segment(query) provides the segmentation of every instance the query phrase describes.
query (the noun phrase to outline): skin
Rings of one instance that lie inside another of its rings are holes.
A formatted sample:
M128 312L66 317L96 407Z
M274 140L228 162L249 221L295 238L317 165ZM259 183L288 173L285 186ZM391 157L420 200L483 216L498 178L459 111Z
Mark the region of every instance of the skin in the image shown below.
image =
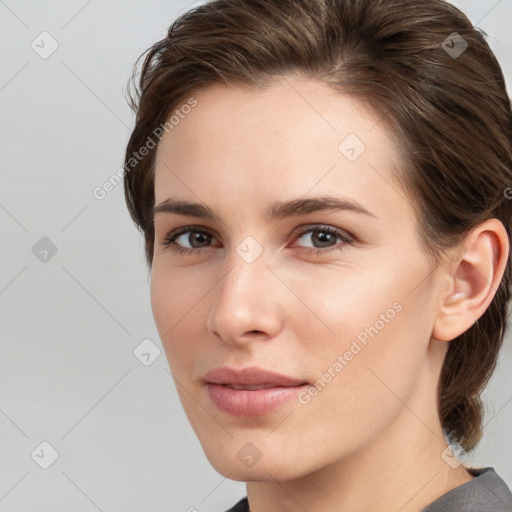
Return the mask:
M206 204L220 213L220 221L168 213L155 214L155 246L151 280L152 310L184 410L212 466L232 480L246 481L251 512L290 511L418 511L451 489L472 479L462 465L453 469L441 455L446 446L436 408L437 381L449 341L469 328L488 306L505 268L508 242L502 223L494 219L483 223L468 236L461 249L436 268L421 247L413 206L393 178L402 163L392 135L379 118L356 99L332 91L324 84L291 75L282 77L262 92L217 84L196 92L197 106L160 140L155 167L155 205L171 198ZM217 409L201 380L207 371L222 365L262 367L312 383L317 382L365 328L373 325L395 302L402 308L306 405L293 400L274 412L257 418L234 417ZM373 213L374 217L351 211L318 211L270 222L262 214L273 202L330 195L356 200ZM356 134L367 148L355 161L349 161L337 148L348 134ZM174 245L197 251L193 254L180 254L163 245L168 234L183 226L199 226L205 237L189 232L177 238ZM251 264L241 257L236 248L250 235L264 250ZM249 468L236 455L248 442L262 457ZM353 237L353 244L325 234L318 225L333 227ZM317 247L319 255L306 252Z

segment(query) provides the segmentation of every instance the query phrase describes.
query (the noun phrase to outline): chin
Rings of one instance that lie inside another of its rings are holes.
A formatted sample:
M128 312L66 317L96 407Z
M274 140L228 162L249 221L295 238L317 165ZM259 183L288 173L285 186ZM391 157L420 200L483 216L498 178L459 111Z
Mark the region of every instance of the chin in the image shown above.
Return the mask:
M205 455L212 466L218 473L232 480L245 482L250 481L283 481L292 480L300 477L304 475L307 471L302 471L298 464L287 460L282 455L265 457L263 453L258 460L250 460L246 454L250 454L251 450L250 443L246 444L245 451L239 450L234 453L229 449L229 445L224 445L224 452L221 446L214 450L205 451ZM236 452L241 453L238 457Z

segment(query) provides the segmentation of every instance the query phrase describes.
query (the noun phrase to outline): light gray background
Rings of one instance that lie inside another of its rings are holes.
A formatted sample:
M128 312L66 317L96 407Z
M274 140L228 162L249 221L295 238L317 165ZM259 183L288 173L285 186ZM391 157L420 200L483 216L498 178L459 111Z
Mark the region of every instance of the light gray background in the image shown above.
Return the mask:
M2 62L0 68L0 152L1 156L0 217L2 236L0 287L1 310L0 511L174 511L223 511L245 494L245 484L227 480L211 468L181 408L163 351L150 366L144 366L132 352L147 337L162 349L150 310L148 276L144 261L142 240L129 219L120 184L100 202L91 193L120 168L133 119L123 93L133 63L140 53L163 36L172 20L192 3L184 1L50 1L0 0L0 34ZM492 465L511 486L512 482L510 426L512 421L511 337L507 338L497 372L485 394L488 408L485 438L470 461L481 466ZM510 88L512 81L512 0L454 2L491 36L489 40L502 65ZM43 30L49 32L60 46L48 59L42 59L30 46ZM44 264L31 251L42 237L50 238L58 252ZM58 451L58 459L46 470L37 465L50 453L37 447L45 440Z

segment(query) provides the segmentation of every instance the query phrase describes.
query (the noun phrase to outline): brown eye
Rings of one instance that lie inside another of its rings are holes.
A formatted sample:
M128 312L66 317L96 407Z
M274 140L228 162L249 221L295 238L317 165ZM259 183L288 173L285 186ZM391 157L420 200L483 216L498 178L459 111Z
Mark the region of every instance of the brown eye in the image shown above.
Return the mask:
M303 238L311 243L310 247L304 246L301 247L307 251L317 254L335 249L342 249L339 245L340 240L343 245L352 243L353 239L344 232L335 228L328 226L316 226L298 233L297 239Z
M173 251L183 254L188 254L197 253L204 249L209 247L214 237L209 232L192 227L188 227L184 228L181 228L170 233L165 239L162 245Z

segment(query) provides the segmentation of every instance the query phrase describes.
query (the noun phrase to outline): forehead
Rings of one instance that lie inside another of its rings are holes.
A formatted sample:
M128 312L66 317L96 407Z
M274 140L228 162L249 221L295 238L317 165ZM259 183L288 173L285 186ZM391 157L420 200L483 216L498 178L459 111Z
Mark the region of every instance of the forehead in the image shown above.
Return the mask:
M286 75L263 90L215 84L195 92L183 101L182 106L193 97L197 105L182 114L173 128L163 135L157 151L155 178L155 203L162 201L171 194L190 200L215 196L215 190L233 194L250 188L253 200L273 195L275 199L290 195L303 196L310 190L316 193L331 193L336 190L345 194L362 197L364 190L370 192L385 187L392 188L385 193L396 196L398 184L394 182L394 175L400 163L397 149L392 135L376 113L356 98L336 92L324 83Z
M279 146L279 151L283 154L292 147L294 153L306 151L320 145L337 149L337 139L342 140L344 134L353 133L364 142L368 141L374 145L379 142L386 142L381 129L375 129L380 122L379 115L371 111L368 105L355 98L335 91L324 83L289 75L274 80L271 85L261 89L220 84L214 84L192 93L175 107L175 113L193 97L197 105L192 109L187 108L188 113L173 117L173 127L164 136L164 140L160 147L171 145L178 146L185 140L197 142L194 156L201 156L202 147L215 145L224 147L232 142L231 151L236 149L236 142L246 143L240 149L247 152L254 148L261 149L263 145ZM297 143L305 138L313 142L306 148L301 148Z

